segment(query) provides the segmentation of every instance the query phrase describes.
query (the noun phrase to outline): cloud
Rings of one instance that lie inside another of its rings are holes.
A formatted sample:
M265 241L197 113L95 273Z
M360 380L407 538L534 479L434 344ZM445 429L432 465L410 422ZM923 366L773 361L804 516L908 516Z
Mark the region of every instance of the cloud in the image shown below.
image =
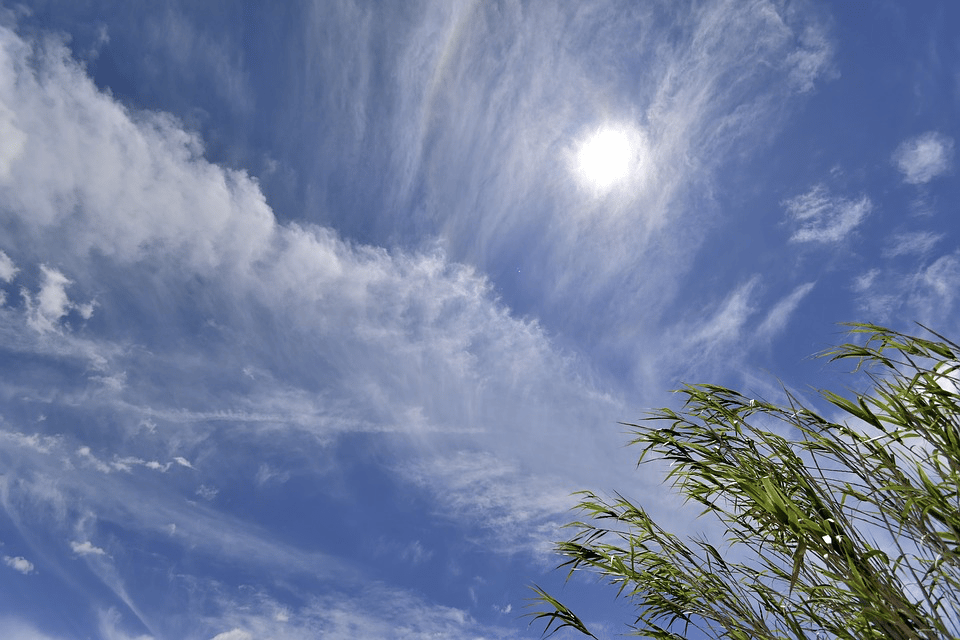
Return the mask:
M265 486L269 484L282 484L286 482L290 479L290 472L274 468L267 464L261 464L259 467L255 476L255 481L258 486Z
M90 541L76 542L78 541L71 541L70 546L75 554L83 556L87 555L100 556L106 555L106 552L102 549L93 545Z
M22 152L26 141L26 134L16 126L16 115L0 101L0 180L9 179L13 163L18 159Z
M835 79L839 74L833 66L834 47L829 43L823 30L812 26L805 28L799 38L801 47L787 55L787 62L790 69L790 79L794 87L801 93L812 91L817 81L824 78Z
M934 131L930 131L908 139L902 142L893 154L893 161L903 175L904 182L908 184L924 184L950 171L952 164L954 142L952 138Z
M918 255L922 256L930 252L937 243L944 238L944 234L925 231L919 231L917 232L908 232L895 235L889 240L887 248L884 249L883 254L886 257L893 257L909 255Z
M402 638L412 640L426 640L430 638L472 638L478 640L512 640L524 635L511 627L488 626L476 621L466 610L432 604L413 594L374 582L359 592L347 588L324 596L307 598L303 605L292 612L266 593L255 592L244 598L220 596L211 602L209 607L217 613L205 621L204 627L218 626L226 631L216 630L206 637L216 640L242 640L248 638L274 638L278 640L291 640L308 637L321 637L333 640L352 640L356 638Z
M960 329L960 325L953 321L960 302L960 253L954 252L940 256L932 261L924 260L904 268L871 269L854 280L851 288L857 295L858 306L878 322L889 322L896 311L898 316L908 318L948 335Z
M384 187L386 206L373 226L393 229L414 247L434 235L452 260L469 263L491 274L505 301L522 313L537 313L549 330L570 335L593 335L606 344L620 334L605 329L612 323L644 323L638 332L652 334L705 239L713 213L712 180L725 166L722 159L769 144L798 92L808 91L829 72L833 51L826 27L779 3L722 1L662 8L642 3L608 12L590 3L492 6L481 3L424 4L417 23L410 26L403 16L366 10L356 3L343 3L332 20L329 7L316 4L309 19L308 58L314 62L305 81L322 99L308 108L340 113L351 126L325 135L330 143L398 178ZM604 128L634 133L636 168L608 190L581 189L577 180L577 152L584 140ZM381 21L410 34L394 54L397 83L389 85L393 101L371 105L369 80L377 66L363 47L336 46L328 25L338 19L351 24L351 32L361 43L375 37ZM319 157L316 173L332 180L347 172L341 158ZM641 349L626 341L613 351Z
M4 556L3 560L6 565L14 570L26 575L28 575L34 572L34 564L24 558L19 556L15 557L8 556Z
M135 635L131 635L122 629L122 618L120 614L116 609L111 608L104 610L98 611L98 617L100 637L104 640L154 640L154 636L149 634Z
M182 12L172 5L167 4L160 12L146 12L146 24L140 29L148 44L164 62L164 68L150 67L149 71L156 82L173 82L175 77L183 84L189 83L204 87L218 96L220 104L226 104L232 111L243 113L251 111L255 102L246 70L242 47L231 41L226 33L199 28ZM175 87L164 87L168 95L176 93Z
M233 630L220 633L213 637L211 640L252 640L253 636L247 631L240 629L233 629Z
M201 484L195 491L195 495L207 501L213 501L219 493L219 490L215 487L210 486Z
M714 372L726 375L760 343L766 343L782 332L796 309L813 288L814 283L806 283L797 287L788 295L780 300L757 322L756 317L760 308L759 298L763 288L763 279L758 275L754 275L731 290L707 301L700 312L694 315L694 319L675 323L662 340L671 347L664 350L656 366L670 373L673 380L685 380L693 371L699 379Z
M809 293L813 290L815 283L810 282L798 286L787 296L779 301L775 305L769 312L757 330L757 335L759 339L769 340L781 333L786 327L789 319Z
M14 264L13 262L5 252L0 251L0 280L6 283L10 283L19 270Z
M423 544L419 540L415 540L400 551L400 557L404 560L416 565L420 564L428 560L433 556L433 552L424 548Z
M249 265L263 249L275 221L255 182L241 172L221 169L202 161L202 147L196 136L185 131L177 120L165 114L141 113L135 118L111 97L99 92L80 67L71 61L63 46L51 37L39 43L28 43L6 28L0 28L0 43L5 51L0 61L0 102L13 113L25 138L19 153L9 161L9 171L0 176L0 189L7 215L20 210L26 231L55 238L65 245L63 258L86 255L92 248L121 260L134 260L154 251L177 253L191 265L214 265L221 262ZM61 290L66 284L60 271L46 267L48 286L45 311L54 314L65 307ZM28 55L46 71L41 75L21 72ZM243 210L242 225L232 212ZM56 101L43 98L55 94Z
M712 316L703 320L696 329L691 332L688 342L692 345L696 345L709 351L714 349L725 343L729 343L737 340L741 337L744 327L749 317L755 312L755 308L751 301L751 297L760 281L759 277L755 276L735 289L724 301Z
M23 433L0 430L0 441L4 441L14 446L27 448L40 453L47 454L63 443L61 438L42 435L36 433L27 435Z
M0 637L22 640L61 640L60 637L51 636L43 633L27 622L13 618L14 617L5 616L0 619Z
M940 257L918 274L918 282L925 290L931 294L927 304L931 306L938 307L944 311L954 309L954 303L960 296L960 254L954 253ZM932 311L928 311L925 317L929 317L933 315Z
M30 314L28 322L31 327L38 332L43 333L56 330L58 321L66 315L71 307L71 304L65 290L70 281L58 270L49 268L45 265L41 265L43 280L40 290L35 299L24 289L22 294Z
M87 446L82 446L77 450L77 454L84 463L88 464L99 471L105 473L110 473L113 469L111 466L106 464L93 455L90 448Z
M559 515L569 510L574 503L570 496L579 487L557 476L532 477L521 472L516 462L486 453L461 451L436 459L425 459L403 465L399 470L407 479L417 485L430 489L440 502L436 514L457 521L468 521L479 527L474 535L480 540L495 540L500 548L511 552L524 550L547 556L559 534Z
M816 185L807 192L783 202L789 220L796 229L789 240L793 242L837 243L843 240L860 225L873 208L872 201L865 195L857 199L848 199L829 193L824 185Z

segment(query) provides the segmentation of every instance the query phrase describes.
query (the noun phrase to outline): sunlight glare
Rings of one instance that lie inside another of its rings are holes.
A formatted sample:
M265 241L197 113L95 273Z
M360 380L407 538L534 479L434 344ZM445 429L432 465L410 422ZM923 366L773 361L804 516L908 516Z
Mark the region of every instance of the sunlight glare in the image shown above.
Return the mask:
M631 156L631 146L627 135L623 132L615 129L606 128L599 131L585 142L578 153L579 174L589 184L599 189L606 189L625 177L629 167Z

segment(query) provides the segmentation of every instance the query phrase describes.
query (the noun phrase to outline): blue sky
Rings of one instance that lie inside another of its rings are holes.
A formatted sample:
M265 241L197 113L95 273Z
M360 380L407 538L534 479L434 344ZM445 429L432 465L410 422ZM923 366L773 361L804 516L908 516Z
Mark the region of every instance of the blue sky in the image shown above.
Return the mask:
M844 338L836 323L861 319L909 329L918 321L953 336L960 334L956 156L960 102L960 5L949 1L844 3L722 0L697 2L308 2L0 0L0 636L30 639L533 638L541 633L520 617L532 582L549 585L608 637L624 631L625 610L588 580L563 585L550 550L579 488L634 495L666 525L693 534L700 526L661 483L657 467L636 468L620 422L672 401L668 391L684 381L715 381L776 398L779 382L808 398L812 387L843 383L838 370L808 357Z

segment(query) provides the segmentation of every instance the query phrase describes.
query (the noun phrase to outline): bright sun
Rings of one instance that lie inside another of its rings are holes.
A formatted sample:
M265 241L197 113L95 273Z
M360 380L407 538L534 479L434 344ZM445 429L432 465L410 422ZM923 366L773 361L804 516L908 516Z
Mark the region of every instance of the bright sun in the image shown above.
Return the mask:
M615 129L605 128L600 130L584 142L577 155L579 173L583 180L597 189L605 190L627 175L631 159L631 144L627 134Z

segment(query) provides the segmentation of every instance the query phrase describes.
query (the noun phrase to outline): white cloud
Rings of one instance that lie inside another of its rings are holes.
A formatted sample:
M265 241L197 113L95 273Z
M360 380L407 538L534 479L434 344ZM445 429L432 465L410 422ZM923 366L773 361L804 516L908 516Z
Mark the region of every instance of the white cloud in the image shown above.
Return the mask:
M59 332L59 321L72 310L76 310L82 318L89 320L92 316L96 303L79 304L72 302L67 294L66 289L73 282L63 273L57 269L41 264L40 269L42 277L40 288L36 295L32 296L26 288L21 288L21 294L24 300L27 311L27 324L34 330L42 334Z
M824 185L816 185L808 192L787 200L783 203L789 219L796 228L791 237L791 241L798 242L836 243L841 241L860 225L872 209L873 204L865 194L858 199L848 199L829 193Z
M93 545L90 541L76 542L78 541L71 541L70 546L75 554L83 556L87 555L100 556L105 556L106 552L102 549Z
M866 272L855 278L852 287L857 293L863 293L869 290L875 283L880 273L880 269L874 268Z
M211 640L253 640L253 636L247 631L240 629L233 629L233 630L220 633L213 637Z
M14 264L11 258L4 252L0 250L0 280L6 283L10 283L19 270Z
M425 548L419 540L415 540L400 551L400 558L415 565L420 564L428 560L433 556L433 552Z
M16 162L23 151L27 138L25 134L16 124L16 116L7 106L0 102L0 180L9 179L11 172L11 166ZM0 66L4 61L0 58Z
M759 283L759 277L755 276L732 292L724 301L713 315L703 320L697 329L692 332L689 343L709 351L723 344L738 340L748 319L755 311L750 297Z
M181 83L189 80L200 83L209 91L217 94L220 99L234 111L245 112L250 110L255 102L243 63L243 57L236 52L241 49L222 32L216 38L207 30L201 30L182 12L168 5L160 14L162 18L158 20L152 12L146 13L145 24L141 27L143 36L158 52L173 73L163 75L170 79L179 78Z
M438 458L421 460L403 465L400 471L412 482L430 489L440 502L436 515L457 520L464 519L481 528L476 532L477 539L496 539L499 547L506 551L525 550L544 555L548 554L559 535L559 519L575 504L570 494L580 487L557 476L532 477L522 473L516 464L501 456L495 457L487 453L460 451Z
M858 304L876 322L888 322L895 311L901 316L948 334L960 330L960 326L954 320L960 301L960 253L954 252L939 257L931 262L925 262L907 269L872 269L855 279L851 287L857 295Z
M182 456L177 456L173 458L174 462L181 466L192 469L194 468L192 464Z
M19 556L15 557L8 556L4 556L3 560L6 565L14 570L26 575L32 574L34 570L34 566L31 562L24 558Z
M93 454L88 446L80 446L76 453L84 464L88 465L103 473L108 473L114 469L102 461Z
M320 637L331 640L354 640L358 638L402 638L406 640L427 640L433 638L470 638L476 640L511 640L523 637L522 628L486 626L478 622L466 610L432 604L413 594L372 581L358 594L348 587L320 597L308 597L305 604L292 613L284 606L263 593L256 593L243 600L222 598L217 601L217 616L204 622L206 627L213 626L215 630L204 636L213 640L244 640L254 638L272 638L276 640L294 640ZM508 603L501 611L513 611Z
M61 444L61 439L57 437L43 435L35 433L28 435L22 433L0 430L0 441L6 441L18 447L22 447L30 449L43 454L48 454L56 447Z
M147 634L137 635L135 636L128 633L122 628L122 618L120 614L116 609L111 608L106 610L102 610L98 612L99 626L100 637L104 640L154 640L154 636Z
M215 487L210 486L201 484L195 491L195 495L205 500L210 501L214 500L219 493L219 490Z
M920 273L920 281L934 296L930 302L941 308L951 309L955 300L960 296L960 255L955 253L943 256L936 260Z
M894 257L906 255L924 255L930 252L933 248L945 235L927 231L919 231L917 232L910 232L894 235L890 240L888 246L883 253L885 257Z
M950 171L953 157L954 141L949 137L934 131L931 131L903 141L893 155L893 161L903 174L905 183L912 184L924 184Z
M676 323L662 339L670 348L663 350L656 367L662 371L668 371L673 380L688 380L692 374L699 380L716 375L728 375L747 359L754 348L766 346L786 329L793 315L817 284L813 282L800 284L766 310L761 307L760 295L767 287L760 275L755 275L717 299L705 301L702 309L693 320Z
M397 53L403 80L386 146L397 156L397 200L403 202L417 189L426 190L426 205L413 208L416 228L436 234L451 257L498 273L507 261L517 264L506 283L547 318L552 330L610 335L611 318L654 324L691 266L690 258L705 239L711 201L708 185L723 159L768 143L797 91L807 91L830 71L832 49L825 29L779 3L723 1L671 7L663 12L642 2L624 11L606 12L589 3L538 5L530 8L448 4L431 8L404 50ZM575 159L581 137L604 128L636 130L638 170L626 177L622 187L602 195L577 187ZM324 37L311 40L319 74L312 81L353 95L354 79L372 73L366 56L344 60ZM361 12L356 19L361 40L377 18ZM662 20L682 20L685 29L672 35ZM343 133L345 145L354 144L370 131ZM316 4L315 26L330 19ZM638 349L626 340L621 349Z
M790 69L790 79L793 85L799 92L804 93L811 91L814 87L817 80L824 78L833 79L838 75L832 64L834 52L833 47L828 41L822 29L811 26L804 29L799 39L801 47L787 55L787 62Z
M59 271L41 264L43 279L40 290L34 299L24 288L22 295L29 311L28 323L34 330L43 333L57 330L57 324L62 317L66 315L71 307L70 301L66 293L66 287L71 281Z
M0 619L0 637L21 640L60 640L60 637L51 636L41 632L33 626L26 622L5 616Z
M282 471L274 468L267 464L261 464L259 467L255 477L255 481L258 486L264 486L268 484L282 484L286 482L290 479L290 475L289 471Z
M188 264L214 266L222 262L248 267L264 249L275 221L255 182L245 174L216 167L203 161L200 141L168 115L141 113L135 118L111 97L99 92L80 67L71 61L65 49L51 38L40 44L26 43L8 29L0 27L0 102L13 112L26 137L22 150L10 161L9 171L0 177L0 189L7 215L19 211L26 230L38 234L59 228L63 251L82 257L91 249L122 260L134 260L152 252L179 254ZM23 72L32 65L42 67L43 73ZM56 300L51 289L51 309Z
M785 329L790 318L803 300L812 290L815 285L814 281L797 286L789 295L777 302L775 306L771 309L757 330L758 338L769 340L779 334Z

